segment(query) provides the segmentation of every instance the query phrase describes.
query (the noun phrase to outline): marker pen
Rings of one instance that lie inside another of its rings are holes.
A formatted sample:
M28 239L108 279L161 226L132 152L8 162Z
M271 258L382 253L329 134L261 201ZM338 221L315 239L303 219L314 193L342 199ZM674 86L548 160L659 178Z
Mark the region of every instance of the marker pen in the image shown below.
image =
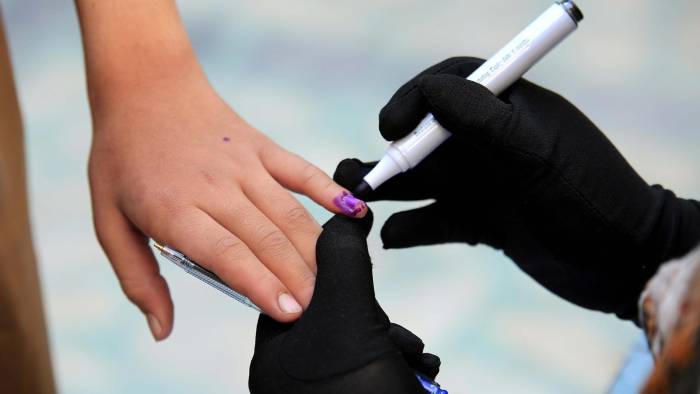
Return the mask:
M470 75L466 79L483 85L497 96L517 80L552 49L578 27L577 23L583 19L583 14L571 0L560 0L551 6L504 47ZM451 133L441 126L432 114L428 114L413 131L403 138L392 143L379 163L365 176L363 180L353 192L355 196L361 197L394 176L415 167L427 156L451 136Z

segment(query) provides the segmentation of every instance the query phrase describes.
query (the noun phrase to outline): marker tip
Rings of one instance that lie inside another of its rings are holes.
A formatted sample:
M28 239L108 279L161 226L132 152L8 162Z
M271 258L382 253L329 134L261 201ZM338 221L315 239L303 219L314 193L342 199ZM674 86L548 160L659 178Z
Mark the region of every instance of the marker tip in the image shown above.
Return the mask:
M352 194L356 197L360 199L364 199L372 190L371 186L365 181L364 180L354 189Z

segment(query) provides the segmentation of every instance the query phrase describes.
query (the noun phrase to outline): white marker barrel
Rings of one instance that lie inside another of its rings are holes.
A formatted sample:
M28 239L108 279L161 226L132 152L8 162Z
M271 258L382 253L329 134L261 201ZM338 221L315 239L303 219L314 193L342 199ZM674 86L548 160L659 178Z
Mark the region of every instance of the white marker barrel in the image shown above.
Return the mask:
M559 1L548 9L505 46L469 76L466 79L483 85L497 96L526 73L529 69L572 32L576 29L578 21L584 17L572 1ZM439 124L432 114L428 114L413 131L403 138L392 143L382 159L374 169L364 177L364 181L373 189L399 173L404 172L414 167L451 136L451 133Z

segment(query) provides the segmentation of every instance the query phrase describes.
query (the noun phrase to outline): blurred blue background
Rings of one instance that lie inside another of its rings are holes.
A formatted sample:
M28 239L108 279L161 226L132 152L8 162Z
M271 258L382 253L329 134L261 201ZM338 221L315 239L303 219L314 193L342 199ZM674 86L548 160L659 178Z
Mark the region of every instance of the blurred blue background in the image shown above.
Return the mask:
M58 383L63 393L247 393L247 368L252 353L256 314L160 260L177 306L174 335L163 343L153 343L143 317L125 298L93 234L86 174L86 159L91 137L78 24L71 0L3 0L4 12L25 122L33 223ZM342 157L378 158L386 147L376 130L378 109L403 82L427 66L453 55L489 56L550 4L549 0L496 2L490 1L363 0L345 1L299 0L293 2L271 1L182 0L178 2L200 59L217 90L243 117L287 147L331 172ZM639 333L632 324L567 304L537 286L500 253L484 247L451 246L400 251L382 251L376 227L370 237L378 297L392 318L415 331L444 362L439 380L453 393L599 393L609 389ZM662 183L684 196L700 197L700 135L696 124L700 91L698 46L700 3L688 0L670 3L650 0L578 1L586 17L579 30L528 74L529 79L562 93L590 115L648 181ZM382 203L373 205L378 223L410 204ZM330 215L306 202L320 222ZM619 392L632 392L627 384Z

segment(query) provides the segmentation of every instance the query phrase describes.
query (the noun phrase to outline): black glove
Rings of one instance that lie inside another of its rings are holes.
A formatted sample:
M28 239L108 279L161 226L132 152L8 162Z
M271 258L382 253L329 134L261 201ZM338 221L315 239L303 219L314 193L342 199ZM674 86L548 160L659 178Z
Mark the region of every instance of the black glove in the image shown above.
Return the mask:
M439 357L423 352L423 342L409 331L391 322L375 300L370 257L367 250L366 237L371 227L372 217L371 212L361 220L337 216L326 223L317 244L318 273L314 294L309 307L297 322L290 324L279 323L265 315L260 316L257 328L255 351L250 368L249 387L252 394L310 394L415 393L425 394L425 390L417 378L416 371L431 379L437 375L440 363Z
M386 249L451 242L482 243L504 251L523 270L551 291L583 307L614 313L623 318L635 319L637 299L644 285L662 262L685 253L700 241L700 205L695 201L681 199L660 186L648 186L597 127L573 105L558 95L524 80L518 81L498 98L482 86L464 79L484 61L472 58L453 58L431 67L400 88L379 114L379 126L384 139L395 140L409 133L429 111L453 136L414 169L390 180L368 196L366 200L409 200L436 199L435 203L423 208L395 214L384 225L381 235ZM373 166L356 160L345 160L337 167L335 180L352 189Z

